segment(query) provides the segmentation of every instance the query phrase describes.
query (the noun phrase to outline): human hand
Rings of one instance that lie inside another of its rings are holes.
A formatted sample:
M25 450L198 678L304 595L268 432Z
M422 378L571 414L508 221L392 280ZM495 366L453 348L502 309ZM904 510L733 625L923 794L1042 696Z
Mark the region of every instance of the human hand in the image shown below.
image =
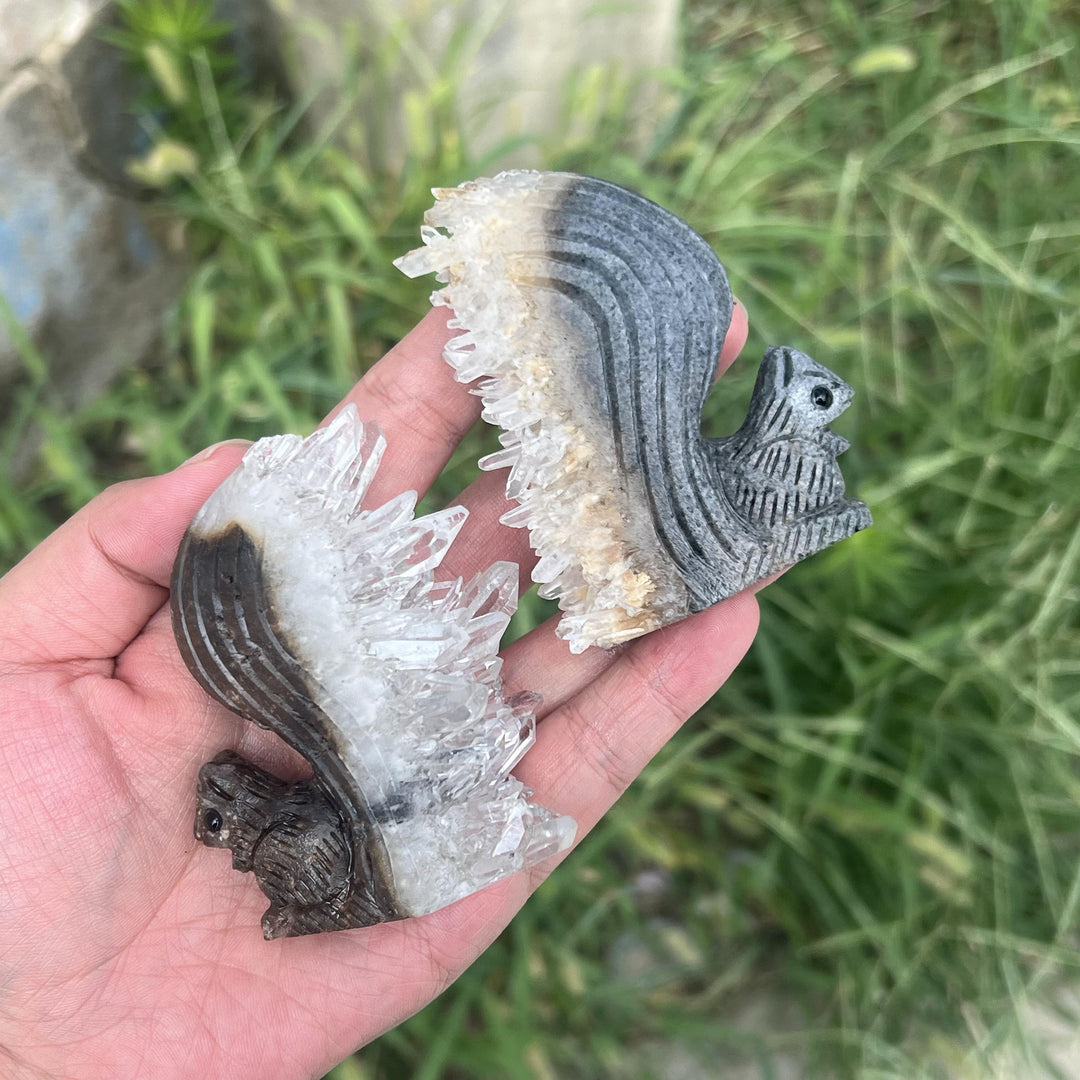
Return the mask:
M513 876L428 916L358 930L265 942L258 923L267 901L250 875L237 874L219 853L204 851L192 834L196 774L201 765L227 746L281 776L299 776L303 764L271 734L243 721L208 698L185 669L171 634L167 584L180 538L197 509L240 460L245 445L224 444L162 476L116 485L88 504L0 581L0 1071L6 1077L140 1078L257 1076L269 1080L316 1076L435 997L491 943L558 860ZM536 744L514 774L536 789L536 801L575 818L582 838L675 730L716 691L744 654L758 625L756 600L746 592L612 652L592 649L573 657L550 621L504 650L507 693L537 689L543 696ZM480 402L454 381L440 354L449 336L445 310L436 310L364 377L346 398L386 433L388 449L365 503L375 506L404 488L426 491L478 414ZM500 558L520 564L524 589L535 561L525 532L500 526L505 475L485 473L460 496L471 515L443 563L445 574L468 576ZM722 370L746 341L746 317L739 306L720 359Z

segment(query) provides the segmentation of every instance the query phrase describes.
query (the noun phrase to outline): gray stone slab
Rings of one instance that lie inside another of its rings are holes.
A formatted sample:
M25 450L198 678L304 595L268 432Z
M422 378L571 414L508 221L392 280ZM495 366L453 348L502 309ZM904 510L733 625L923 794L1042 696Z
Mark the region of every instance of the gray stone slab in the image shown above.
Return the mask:
M97 16L108 4L110 0L0 0L0 74L13 71L21 65L30 62L48 66L84 37L88 28Z
M166 242L169 226L128 174L128 162L148 148L132 107L136 87L124 55L105 40L104 31L119 21L115 5L108 0L0 0L0 202L0 292L49 368L48 396L61 408L74 407L96 393L125 366L143 359L159 332L162 317L179 292L185 273L184 260ZM243 76L278 79L276 22L262 0L219 0L220 13L234 28L232 47ZM11 385L22 376L24 364L7 330L0 325L0 422ZM14 466L17 473L30 461L31 437Z
M678 54L678 0L633 0L609 5L580 0L459 0L451 3L411 0L391 4L381 0L269 0L280 18L288 43L290 75L300 95L315 95L315 113L325 119L340 105L351 44L358 41L363 65L365 49L378 50L398 41L402 59L390 85L375 85L367 78L355 111L363 120L363 146L377 166L399 166L406 152L405 96L436 81L452 41L460 52L456 76L463 133L472 154L482 157L522 135L563 142L576 133L567 130L564 106L569 85L596 69L606 69L618 78L645 82L636 96L636 126L642 140L651 137L660 100L659 83L647 78L655 69L673 65ZM537 166L541 160L536 143L519 144L498 156L497 166Z
M73 405L101 387L124 362L140 358L157 332L163 311L174 296L183 271L177 260L166 257L162 236L135 203L116 194L81 168L77 158L81 143L68 102L49 75L37 65L27 65L0 87L0 223L0 291L50 366L50 386L60 402ZM22 362L7 331L0 327L0 380L10 380L22 370Z

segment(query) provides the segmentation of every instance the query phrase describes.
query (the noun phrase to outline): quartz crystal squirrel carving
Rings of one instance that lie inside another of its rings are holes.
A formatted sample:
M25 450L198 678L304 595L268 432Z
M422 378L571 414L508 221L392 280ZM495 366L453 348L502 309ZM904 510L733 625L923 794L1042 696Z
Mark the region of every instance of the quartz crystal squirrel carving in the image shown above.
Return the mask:
M558 630L576 653L593 644L614 645L696 612L872 523L866 504L847 498L835 458L848 444L826 428L854 396L848 384L795 348L775 347L766 352L746 423L729 439L704 438L700 418L732 314L733 299L724 268L707 242L676 216L639 195L606 181L564 173L514 171L440 190L420 232L425 244L396 262L411 277L433 272L444 285L431 299L454 309L453 325L465 331L448 344L445 356L462 382L476 382L486 420L501 427L502 449L480 463L486 469L510 467L506 496L519 503L502 518L507 525L527 527L539 560L532 577L565 611Z
M348 406L330 424L305 440L291 434L259 441L199 511L182 540L172 575L171 604L174 633L184 662L203 688L226 708L276 733L311 763L313 778L288 784L227 750L201 768L194 833L205 845L231 849L235 869L252 873L271 903L261 923L267 939L363 926L428 913L570 846L575 823L529 801L531 792L509 774L535 739L535 695L502 696L498 644L517 602L517 566L498 562L468 580L436 581L435 573L468 513L459 506L414 519L415 492L404 492L379 507L363 503L386 442Z

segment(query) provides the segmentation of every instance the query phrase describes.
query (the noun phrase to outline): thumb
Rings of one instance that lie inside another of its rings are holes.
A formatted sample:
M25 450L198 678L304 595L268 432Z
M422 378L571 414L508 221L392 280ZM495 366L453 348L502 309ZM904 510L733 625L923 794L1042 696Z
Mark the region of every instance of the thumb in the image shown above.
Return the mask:
M52 534L0 580L0 658L22 664L110 658L119 654L165 601L171 568L183 533L201 504L237 465L250 442L231 440L208 448L167 474L115 484L101 493Z

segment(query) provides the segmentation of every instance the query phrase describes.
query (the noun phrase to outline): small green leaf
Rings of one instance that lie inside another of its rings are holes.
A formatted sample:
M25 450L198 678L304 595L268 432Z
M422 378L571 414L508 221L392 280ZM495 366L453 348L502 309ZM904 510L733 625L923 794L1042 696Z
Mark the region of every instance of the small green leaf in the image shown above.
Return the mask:
M162 139L143 157L130 161L127 166L128 173L135 179L151 187L161 188L166 186L176 178L193 176L199 168L199 157L191 147L174 140Z
M865 51L853 60L849 66L849 72L853 77L867 79L884 74L912 71L917 65L918 59L914 51L906 45L888 45L875 47Z
M145 45L143 52L147 65L154 79L171 105L178 107L183 105L187 102L189 90L187 81L177 57L159 41L152 41Z

